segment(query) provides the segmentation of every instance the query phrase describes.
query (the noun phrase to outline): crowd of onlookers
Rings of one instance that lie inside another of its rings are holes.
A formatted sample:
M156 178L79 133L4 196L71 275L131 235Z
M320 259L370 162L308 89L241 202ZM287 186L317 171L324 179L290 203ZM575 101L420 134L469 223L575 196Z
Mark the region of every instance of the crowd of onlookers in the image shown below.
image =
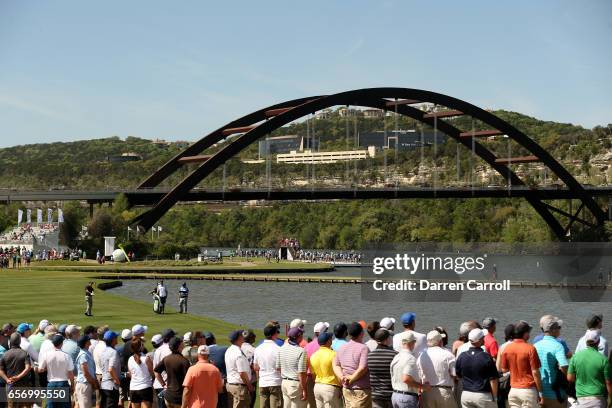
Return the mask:
M57 224L37 224L25 223L27 224L22 224L15 228L0 235L0 243L9 244L13 244L21 242L32 242L36 240L42 242L44 241L46 236L51 233L56 232L59 228Z
M276 320L268 322L263 329L264 339L259 342L253 330L236 330L229 335L230 346L219 346L212 331L193 331L179 335L170 328L150 337L151 350L146 347L147 326L139 324L116 332L106 326L81 328L71 324L54 325L43 319L35 329L31 324L4 324L0 338L0 380L12 387L35 385L50 388L70 387L75 406L113 408L120 406L171 408L185 407L250 408L258 395L260 408L373 408L440 408L504 407L519 408L556 407L603 408L612 406L612 372L607 341L602 334L603 315L592 315L586 322L587 329L573 350L562 335L563 321L552 315L542 316L539 323L540 333L532 333L532 326L523 320L503 326L503 342L498 341L498 322L490 316L481 321L465 321L459 327L458 337L452 341L444 327L436 327L424 334L417 330L415 313L407 312L397 321L392 316L371 322L336 323L332 328L328 322L317 322L310 333L305 333L306 321L295 318L284 331ZM70 407L70 403L47 402L47 407Z
M10 247L0 248L0 269L15 268L19 268L23 266L29 266L32 258L32 251L27 249L24 247L14 247Z
M301 261L335 263L349 263L360 264L362 259L362 254L351 251L346 252L340 251L304 250L299 250L296 254L296 258Z
M279 241L279 247L286 247L293 248L297 250L300 248L300 243L298 239L294 238L284 238Z

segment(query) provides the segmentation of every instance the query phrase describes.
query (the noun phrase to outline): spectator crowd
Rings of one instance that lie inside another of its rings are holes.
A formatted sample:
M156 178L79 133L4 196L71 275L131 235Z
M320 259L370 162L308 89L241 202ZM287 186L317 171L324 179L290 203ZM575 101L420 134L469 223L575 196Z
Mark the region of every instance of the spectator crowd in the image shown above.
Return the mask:
M311 334L305 332L306 321L298 318L292 321L281 339L281 325L275 321L267 322L263 328L264 340L258 341L253 330L235 330L229 336L229 346L221 346L211 331L193 331L180 335L170 328L150 337L151 350L146 347L147 326L140 324L116 332L106 326L81 328L73 324L56 325L42 319L36 327L29 323L4 324L0 337L0 382L7 388L34 386L70 389L71 402L47 401L46 407L115 408L119 406L171 408L252 408L258 395L260 408L411 408L502 407L521 408L550 407L611 408L612 373L608 343L602 334L603 315L593 315L586 321L586 331L572 351L562 333L564 322L554 315L542 315L537 335L527 321L517 321L503 327L503 342L499 341L498 322L492 317L460 323L457 339L451 341L444 327L435 327L426 333L418 332L416 314L407 311L399 319L384 317L380 321L343 323L316 322ZM12 406L28 406L12 402Z

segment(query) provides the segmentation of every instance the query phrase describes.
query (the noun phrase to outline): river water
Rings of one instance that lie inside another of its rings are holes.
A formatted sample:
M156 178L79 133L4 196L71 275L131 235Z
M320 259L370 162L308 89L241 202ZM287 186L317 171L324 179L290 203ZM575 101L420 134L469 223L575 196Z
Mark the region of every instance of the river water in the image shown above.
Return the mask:
M312 325L318 321L328 321L332 326L339 321L350 322L356 320L379 320L387 315L398 319L406 310L417 314L417 331L426 332L439 324L446 328L451 338L455 337L461 322L472 319L481 320L485 317L492 316L498 319L498 340L503 340L503 327L508 323L523 319L535 326L533 335L537 334L538 319L544 314L554 314L564 320L563 334L572 348L585 331L585 319L592 313L603 313L609 323L612 316L612 303L592 301L570 302L563 300L556 289L514 288L507 292L472 292L462 296L459 302L439 302L392 299L384 301L363 301L360 285L351 284L274 282L202 281L187 281L190 290L189 313L213 317L245 327L260 328L269 320L277 320L283 324L295 318L307 319L306 332L312 337ZM154 280L125 280L122 286L111 291L135 300L152 301L149 293L155 285ZM181 282L177 280L167 280L166 285L169 291L168 305L178 309L178 288ZM340 268L327 276L359 276L359 268ZM612 337L611 323L602 331L608 338ZM194 327L194 330L206 330L205 326L201 328Z

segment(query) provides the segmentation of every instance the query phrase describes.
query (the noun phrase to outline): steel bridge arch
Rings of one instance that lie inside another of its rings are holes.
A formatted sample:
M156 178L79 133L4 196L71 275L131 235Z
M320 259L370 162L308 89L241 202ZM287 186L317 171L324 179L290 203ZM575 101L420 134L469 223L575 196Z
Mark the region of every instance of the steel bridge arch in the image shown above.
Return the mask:
M566 234L575 219L591 227L603 225L605 213L577 180L541 146L506 121L470 103L450 96L425 90L389 87L360 89L335 94L296 99L266 107L235 120L205 136L174 157L139 185L139 189L153 188L188 162L202 162L199 166L173 188L152 208L133 220L138 227L148 230L175 204L200 182L229 159L254 142L275 130L295 120L332 106L349 105L373 108L396 112L438 129L473 152L513 185L526 185L511 168L512 160L501 159L474 138L482 136L494 135L506 135L532 154L534 158L548 167L567 187L581 204L576 214L569 214L557 209L535 197L526 197L527 200L560 240L566 240ZM492 128L488 131L470 132L463 131L439 118L468 115ZM196 155L230 135L243 133L222 149L210 157ZM450 109L436 113L427 113L410 105L419 103L433 103ZM578 215L586 207L595 219L596 225L580 219ZM552 211L568 216L571 220L567 227L563 227Z

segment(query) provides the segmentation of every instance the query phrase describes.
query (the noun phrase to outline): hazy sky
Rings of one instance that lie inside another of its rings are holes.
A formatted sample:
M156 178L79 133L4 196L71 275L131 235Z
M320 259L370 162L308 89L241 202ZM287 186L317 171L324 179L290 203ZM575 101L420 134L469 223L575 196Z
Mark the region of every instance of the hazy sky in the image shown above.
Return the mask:
M611 0L569 1L486 1L272 1L72 1L0 0L0 146L129 135L174 140L193 140L242 114L285 99L373 86L396 86L427 89L448 94L485 107L515 110L544 119L576 123L588 127L612 122L612 4Z

